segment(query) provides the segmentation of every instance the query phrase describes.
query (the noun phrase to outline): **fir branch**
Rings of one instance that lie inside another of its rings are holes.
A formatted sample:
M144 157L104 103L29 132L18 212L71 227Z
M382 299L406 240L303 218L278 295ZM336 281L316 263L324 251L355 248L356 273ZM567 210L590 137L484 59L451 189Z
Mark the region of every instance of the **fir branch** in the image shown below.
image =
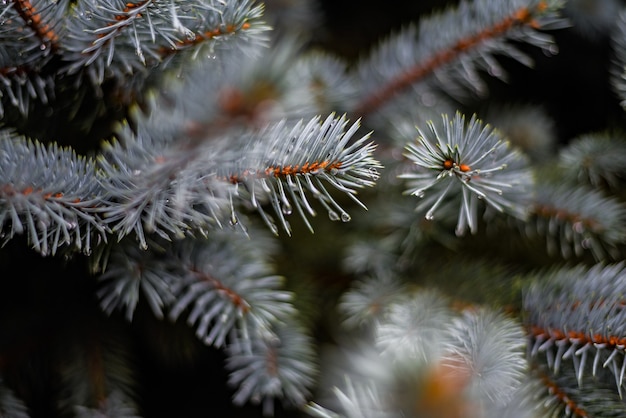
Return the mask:
M233 398L235 404L240 405L246 402L262 403L264 414L271 417L274 413L274 401L279 400L288 407L302 407L311 395L310 390L314 384L317 373L317 368L311 339L301 327L291 321L284 323L277 323L270 331L262 326L250 335L250 341L236 341L228 346L227 351L228 356L226 366L230 371L229 384L237 388Z
M521 227L526 234L536 234L546 237L548 253L553 254L561 254L565 259L573 255L580 256L588 250L596 260L603 260L607 258L619 259L621 255L618 247L626 241L626 207L617 199L583 185L573 188L568 183L555 185L548 181L538 184L531 211L532 217Z
M528 330L531 341L531 355L545 357L548 365L558 375L562 363L571 360L578 384L581 385L590 372L595 377L601 368L605 368L613 374L616 386L620 394L625 384L624 379L625 368L624 351L626 344L626 329L624 329L624 296L626 289L626 275L623 263L604 266L599 264L589 268L581 266L557 269L538 276L536 280L524 293L525 324Z
M461 2L457 8L422 21L418 34L412 26L380 46L376 52L361 67L370 69L362 75L368 94L354 111L357 116L365 116L388 102L393 96L432 75L438 78L434 83L448 93L473 87L476 92L483 90L478 70L486 70L492 75L504 77L503 71L493 55L504 54L527 65L531 65L530 59L509 41L524 41L548 51L555 48L549 36L537 30L565 27L565 22L556 15L561 2L537 0L524 1L512 0L495 3L487 1Z
M71 150L52 145L46 147L40 143L28 141L7 131L1 131L0 143L0 222L3 232L3 241L7 243L14 235L25 233L31 246L43 255L55 254L60 247L69 246L89 254L95 246L106 240L107 229L93 212L95 207L100 203L101 190L94 162L86 158L78 157Z
M478 224L479 201L483 201L490 207L522 219L526 217L533 180L525 156L510 148L507 141L500 137L499 133L473 116L466 125L464 116L457 112L453 120L449 120L447 115L443 115L443 123L429 122L427 130L418 129L419 135L416 142L406 146L406 157L415 164L415 172L400 174L401 178L409 179L407 192L422 198L430 191L431 195L419 203L418 211L428 207L425 215L426 219L432 220L438 207L461 202L456 229L457 234L463 234L468 227L472 233L476 232ZM449 195L458 198L446 201Z

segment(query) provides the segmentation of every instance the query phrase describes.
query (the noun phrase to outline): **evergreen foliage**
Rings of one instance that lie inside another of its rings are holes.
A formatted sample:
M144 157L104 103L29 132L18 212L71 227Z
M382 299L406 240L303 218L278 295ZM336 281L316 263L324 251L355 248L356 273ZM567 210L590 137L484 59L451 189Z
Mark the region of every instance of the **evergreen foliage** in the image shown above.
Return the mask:
M356 417L482 417L624 416L626 379L625 264L626 234L626 3L606 0L606 13L577 0L471 0L436 2L381 33L374 43L356 46L332 34L333 5L318 1L184 0L3 0L0 5L0 255L4 273L0 279L0 417L193 417L197 416ZM581 87L590 64L608 93L599 100L608 109L599 121ZM571 102L550 100L564 84ZM361 3L347 8L356 16L374 6ZM572 85L550 75L564 66ZM601 61L582 54L606 46ZM338 53L346 44L358 54ZM587 111L576 121L575 106Z

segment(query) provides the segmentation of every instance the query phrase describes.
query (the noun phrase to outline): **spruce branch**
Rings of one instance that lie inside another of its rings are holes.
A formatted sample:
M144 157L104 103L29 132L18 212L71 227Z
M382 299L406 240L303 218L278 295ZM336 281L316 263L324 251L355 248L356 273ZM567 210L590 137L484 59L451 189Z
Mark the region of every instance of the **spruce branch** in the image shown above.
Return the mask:
M126 309L127 319L131 319L140 296L146 299L156 317L166 315L172 322L187 315L187 323L196 327L196 335L203 343L220 348L226 348L227 366L231 373L229 383L237 389L233 401L237 404L263 402L265 414L272 415L274 399L280 399L289 405L302 405L308 397L316 371L310 339L299 326L291 323L294 312L291 293L281 290L282 278L274 274L267 260L277 251L276 242L264 234L265 230L242 232L219 230L211 232L206 239L151 243L149 251L141 251L134 245L125 246L125 251L114 252L109 261L109 267L101 277L104 284L99 291L103 309L110 313L115 308Z
M18 234L25 234L33 248L43 255L52 255L65 246L89 254L95 246L105 241L107 230L93 210L100 204L102 192L94 160L77 156L72 150L52 145L46 147L40 143L27 140L9 131L3 130L0 135L0 222L4 243Z
M106 194L106 198L97 210L120 240L133 232L141 248L148 248L146 234L155 233L165 238L174 238L179 239L195 231L204 235L210 229L220 227L227 216L227 183L216 178L210 167L202 166L208 161L218 161L219 149L206 149L193 155L191 150L156 141L156 137L142 136L143 130L134 142L126 141L126 147L117 141L105 144L103 158L99 159L99 166L104 174L102 184Z
M118 309L125 310L127 319L131 321L138 302L145 300L155 316L160 319L166 317L173 321L186 315L188 324L196 326L198 336L205 344L222 347L236 328L245 335L258 326L268 326L293 314L290 293L279 289L283 279L275 274L268 260L276 253L276 243L263 236L263 231L251 230L254 241L240 231L228 230L214 230L206 238L171 241L153 237L147 250L141 250L131 243L116 246L109 257L106 268L99 279L101 283L98 292L102 309L109 314Z
M530 340L529 345L531 357L542 357L557 376L566 361L573 367L578 385L582 386L585 381L599 376L602 368L610 373L614 384L621 397L623 388L626 384L624 377L625 372L624 349L626 345L624 323L624 305L623 296L626 289L626 276L623 263L608 265L597 264L590 268L583 266L555 269L538 276L534 283L525 290L524 295L525 326L528 330Z
M282 123L274 124L259 134L259 140L251 141L252 147L231 167L227 167L225 174L230 181L240 186L235 196L241 199L248 199L274 233L278 233L279 229L275 222L263 209L264 203L269 202L283 229L289 233L290 227L286 219L295 209L311 231L313 229L307 217L317 213L309 201L308 194L326 209L331 220L347 222L352 218L338 201L332 197L328 187L336 189L365 209L365 205L356 197L358 189L373 186L382 167L373 156L375 145L368 141L369 134L351 142L359 127L358 121L347 129L348 121L344 116L337 118L332 114L322 121L316 116L305 124L302 120L293 126Z
M358 67L364 69L360 75L364 91L368 94L356 108L355 115L364 116L383 106L397 94L420 82L432 83L433 89L440 89L454 96L463 96L469 87L476 93L483 93L485 88L481 80L480 72L485 71L494 76L506 77L495 55L503 54L528 66L532 65L532 60L513 43L524 42L552 53L557 52L549 34L540 31L565 27L567 22L556 14L562 5L560 1L533 0L529 1L508 0L501 2L482 1L462 2L455 8L421 21L418 31L415 27L410 27L380 45L375 53Z
M626 411L623 400L609 387L601 382L594 382L594 386L586 385L581 387L577 383L576 373L569 369L554 375L539 369L532 372L540 382L542 389L534 389L534 397L544 404L541 410L543 416L563 416L577 418L600 416L605 417L622 417Z
M443 348L441 344L432 344L432 341L445 342L449 336L449 324L452 317L448 300L436 291L424 291L413 295L405 301L397 301L390 305L383 321L375 328L376 344L382 356L390 358L394 362L403 362L410 358L418 359L423 362L434 360L440 355Z
M329 186L338 190L361 206L365 207L356 196L357 189L374 186L381 165L373 158L374 144L367 143L368 135L349 143L360 126L357 122L346 130L348 122L345 117L337 118L331 114L321 123L319 117L313 117L307 124L301 121L290 127L285 121L272 124L262 130L234 131L238 138L234 144L230 135L215 138L209 144L192 139L188 144L173 142L167 133L156 136L149 135L152 128L131 134L123 142L115 141L105 145L106 156L98 161L103 172L107 199L98 210L120 239L134 231L142 247L147 247L146 232L155 232L165 237L181 237L196 231L204 233L221 226L228 216L226 211L230 209L229 222L237 225L241 216L238 208L247 204L260 213L267 225L276 234L279 228L263 206L269 204L285 231L290 232L290 227L286 218L295 210L312 230L308 217L317 214L306 196L310 195L327 210L331 220L350 221L350 214L330 195Z
M12 0L3 2L3 10L0 16L7 18L2 23L14 28L24 24L30 29L20 41L27 41L20 46L20 51L24 53L34 51L36 55L29 55L30 59L33 61L38 57L45 57L59 48L59 36L63 34L60 31L60 23L56 18L60 17L56 14L59 10L63 10L63 7L58 7L53 3L40 0ZM37 49L42 52L37 53Z
M29 107L30 99L36 99L43 103L47 103L49 98L53 97L53 81L51 76L42 72L45 67L51 60L58 47L59 38L62 34L62 22L60 14L66 8L41 0L11 0L0 4L0 43L4 46L0 51L0 104L0 118L4 116L5 100L12 106L18 108L21 113L26 114ZM23 36L16 37L14 33L19 33Z
M467 311L455 319L452 325L452 339L447 345L446 356L451 357L451 365L464 368L470 370L471 380L468 388L475 397L487 399L495 404L505 404L512 400L520 386L527 370L527 363L524 356L525 340L521 325L514 319L505 317L499 313L484 308L471 311Z
M166 246L151 242L150 250L141 250L133 243L126 241L114 247L108 257L104 273L99 276L100 287L97 292L102 310L109 315L118 309L125 310L126 319L131 321L140 298L146 300L153 314L161 320L164 316L164 312L175 300L171 287L175 281L179 279L179 272L171 269L170 265L164 261L164 257L169 255Z
M585 251L589 251L596 260L604 260L608 258L618 260L620 256L619 246L623 244L626 237L626 209L621 201L598 190L594 190L584 185L573 188L567 183L553 184L549 181L538 184L531 211L532 215L528 222L520 226L525 233L531 235L537 234L546 238L548 253L553 254L559 254L565 258L582 255Z
M119 0L106 6L95 0L86 0L79 3L74 11L70 24L64 59L68 62L67 71L71 74L84 67L94 83L100 84L109 76L118 77L144 71L160 63L167 57L178 51L193 49L195 54L205 55L207 44L214 44L228 37L250 29L252 24L263 26L258 21L263 9L247 0L226 2L213 1L209 2L195 1L191 2L148 0L131 3ZM259 34L260 28L255 28L255 34Z
M609 188L613 190L617 189L626 176L626 172L622 162L626 160L626 142L616 133L603 132L603 133L587 134L574 138L559 154L559 165L567 177L573 181L579 180L589 184L595 188Z
M171 321L186 315L188 324L196 327L196 334L204 343L222 348L234 331L247 335L260 327L271 328L272 324L284 320L295 312L291 303L292 293L280 289L284 279L275 274L268 260L268 251L273 247L272 243L261 236L256 237L257 241L252 241L245 234L231 231L215 231L205 240L186 240L181 242L174 255L168 258L169 268L179 273L179 279L171 285L171 291L175 298L168 310L167 315Z
M480 201L485 202L489 207L522 219L526 218L531 195L533 179L525 156L510 148L508 143L500 134L474 116L466 124L464 116L457 112L451 121L446 114L442 116L442 123L429 122L426 130L418 128L417 142L406 145L406 156L414 165L414 171L402 174L401 178L408 179L409 193L423 199L418 205L417 210L421 211L427 208L425 218L431 220L435 217L435 212L440 206L457 205L461 201L456 230L457 234L463 234L468 227L472 233L476 232L478 225L478 214Z
M226 367L230 372L228 383L238 389L232 398L235 404L240 405L246 402L262 403L264 415L271 417L274 413L274 404L277 399L286 407L301 408L310 397L312 387L317 376L317 367L311 338L304 329L292 320L275 324L271 330L264 327L257 328L249 337L249 341L235 341L228 346Z
M266 45L268 28L261 19L263 7L247 0L224 2L148 0L133 2L118 0L103 4L96 0L85 0L72 5L65 1L54 2L41 0L12 0L0 6L0 40L8 47L0 52L0 98L8 97L0 103L0 114L4 113L5 106L10 105L18 108L24 116L30 111L30 100L36 98L43 103L48 103L57 90L85 91L82 79L89 79L97 94L104 95L100 87L106 82L112 80L114 85L125 85L126 90L118 92L126 101L163 74L155 72L156 68L182 71L183 64L198 57L214 56L219 46L227 45L243 54L252 54ZM16 41L15 31L26 33Z

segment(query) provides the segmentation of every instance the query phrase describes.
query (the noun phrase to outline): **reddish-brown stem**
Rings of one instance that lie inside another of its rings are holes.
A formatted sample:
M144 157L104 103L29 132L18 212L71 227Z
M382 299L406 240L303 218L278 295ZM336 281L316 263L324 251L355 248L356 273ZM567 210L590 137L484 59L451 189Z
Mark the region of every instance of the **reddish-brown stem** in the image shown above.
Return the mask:
M587 230L594 232L599 232L602 228L602 224L595 219L583 217L579 214L569 211L565 209L548 205L543 205L537 204L533 209L534 214L540 217L547 218L551 218L553 217L559 220L569 222L572 224L580 224Z
M531 335L535 337L546 336L555 340L574 340L581 344L599 344L604 345L608 349L626 346L626 337L621 337L613 335L608 335L596 334L590 335L584 332L572 330L566 332L555 328L546 329L538 326L531 326L530 331Z
M199 44L219 36L232 34L240 30L245 30L250 28L250 24L246 22L238 27L234 25L230 24L200 33L194 33L194 37L190 39L187 39L176 42L174 47L169 48L163 47L160 50L161 55L166 56L184 48Z
M32 4L29 0L13 0L13 7L26 24L37 34L43 45L50 47L53 51L58 49L58 37L55 31L45 22L44 22L40 13Z
M585 417L589 416L587 412L560 387L559 385L544 374L542 374L541 379L542 383L547 387L551 395L555 397L560 403L566 405L570 412L571 416Z
M210 275L200 271L194 271L194 273L199 279L208 283L217 291L222 294L226 296L231 302L235 306L244 314L250 311L250 306L246 300L232 289L224 285L221 281L214 277Z
M325 170L327 171L340 168L342 164L340 161L330 162L332 161L316 161L311 163L306 163L301 166L299 165L277 166L271 166L260 172L254 172L257 174L253 174L250 170L245 170L238 174L233 174L228 177L228 181L234 184L242 181L249 177L259 178L268 177L276 177L276 178L299 174L313 173L319 170Z
M538 27L537 21L533 19L533 13L526 8L521 8L494 25L485 29L474 35L459 40L449 48L441 51L424 62L420 63L397 76L365 99L357 108L355 113L359 116L364 116L374 111L398 93L432 73L438 68L450 62L462 54L476 47L486 40L501 35L515 26L526 25ZM542 11L547 7L543 1L536 6L536 11Z

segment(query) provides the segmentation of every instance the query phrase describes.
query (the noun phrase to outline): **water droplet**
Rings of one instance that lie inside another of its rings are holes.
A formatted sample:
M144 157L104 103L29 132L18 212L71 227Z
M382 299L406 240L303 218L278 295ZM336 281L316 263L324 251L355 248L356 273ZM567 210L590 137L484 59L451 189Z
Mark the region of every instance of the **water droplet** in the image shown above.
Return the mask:
M437 102L436 96L434 94L430 93L424 93L420 95L421 100L424 106L429 107L430 107L434 106Z
M339 170L337 168L333 167L332 169L331 167L330 173L331 175L336 176L339 172Z
M287 203L283 205L281 209L282 209L283 214L287 215L291 215L291 214L293 210L291 205Z
M344 222L349 222L351 220L351 216L348 213L344 212L341 215L341 221Z
M39 48L40 48L41 51L46 50L47 47L46 44L41 44Z
M556 55L559 53L559 49L557 45L552 45L552 44L545 48L543 49L544 53L549 56Z
M379 176L378 175L378 171L377 168L373 167L369 167L368 169L370 176L375 177Z
M430 221L434 219L434 215L432 211L430 211L426 213L425 218Z
M339 214L338 216L337 212L330 210L328 213L329 217L331 221L336 221L340 219Z
M415 195L419 198L423 198L425 194L423 190L420 190L415 193Z
M577 233L582 234L584 231L584 226L582 222L578 221L579 222L575 222L572 226L572 229Z
M194 41L196 39L196 35L193 31L189 30L188 32L187 30L185 34L186 38L190 41Z

